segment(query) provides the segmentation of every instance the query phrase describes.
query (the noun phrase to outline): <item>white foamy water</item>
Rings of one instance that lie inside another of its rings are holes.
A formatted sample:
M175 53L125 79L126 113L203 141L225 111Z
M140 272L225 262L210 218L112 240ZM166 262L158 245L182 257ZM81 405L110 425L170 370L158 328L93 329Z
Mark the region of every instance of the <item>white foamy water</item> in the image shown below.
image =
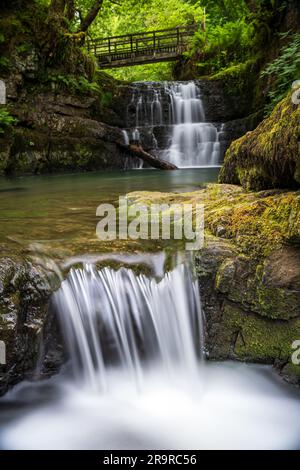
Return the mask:
M130 377L139 386L147 370L145 364L149 365L158 364L169 375L177 375L178 368L191 376L195 375L198 357L202 355L203 343L201 338L202 326L198 287L187 267L182 264L166 275L159 281L144 275L137 276L132 270L122 268L117 271L107 268L97 271L93 265L88 265L83 269L72 269L67 280L63 282L60 290L54 297L65 338L72 360L77 380L94 390L104 390L108 387L107 372L112 361Z
M300 447L300 403L298 394L279 381L267 367L238 364L209 364L203 360L203 325L197 284L187 267L180 265L160 279L149 278L127 269L116 271L106 268L99 271L90 264L84 268L73 270L56 295L55 302L68 346L72 375L68 369L48 381L20 384L1 401L2 408L20 403L10 415L9 423L0 420L0 447L7 449L251 449L288 449Z
M133 111L135 128L124 131L126 135L125 142L131 139L137 141L141 140L143 145L143 134L148 135L148 146L150 139L155 153L158 149L158 154L164 159L173 163L179 168L198 167L212 167L219 166L221 161L221 151L220 136L223 131L223 124L216 125L206 121L205 112L200 89L195 82L166 82L150 84L143 88L140 83L132 85L132 97L129 107ZM165 136L161 147L157 149L157 142L155 134L159 128L158 134Z
M117 368L109 371L109 388L106 392L94 393L70 382L61 375L52 384L56 398L45 405L34 404L38 393L45 399L47 392L42 389L48 384L32 385L27 392L27 396L31 393L33 398L31 406L4 427L0 435L1 447L8 449L274 449L292 449L300 447L300 410L299 397L291 396L287 388L280 386L266 368L262 367L228 363L226 364L213 364L199 371L199 378L192 383L187 382L179 369L177 378L169 379L161 368L149 369L144 379L142 389L137 389L124 371ZM19 395L24 396L24 391L20 387Z
M169 85L169 91L171 99L171 112L173 128L173 132L169 148L164 153L164 158L173 163L180 168L187 167L212 166L216 166L220 164L220 150L219 133L216 127L211 123L205 122L205 114L200 91L193 81L188 83L174 83Z

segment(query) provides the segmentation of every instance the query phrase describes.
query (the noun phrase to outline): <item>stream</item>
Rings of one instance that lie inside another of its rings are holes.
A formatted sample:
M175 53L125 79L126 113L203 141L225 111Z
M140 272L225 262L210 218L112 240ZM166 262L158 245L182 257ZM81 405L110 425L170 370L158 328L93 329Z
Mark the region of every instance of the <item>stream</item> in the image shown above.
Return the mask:
M60 325L69 359L57 375L45 380L22 381L0 399L0 448L5 449L300 449L300 409L299 392L281 381L271 367L230 362L214 363L206 360L205 337L205 316L202 310L198 284L191 261L179 255L171 268L164 269L164 247L152 240L128 244L123 241L103 242L96 238L96 207L102 203L115 203L119 197L134 191L189 192L201 188L205 183L216 182L222 158L222 123L207 123L200 90L193 82L155 84L135 85L128 108L128 118L123 133L125 143L132 139L148 144L158 155L180 167L177 171L163 172L149 169L49 176L22 177L0 180L0 246L3 254L21 253L39 257L43 255L73 267L52 298L52 305ZM117 256L128 253L126 266L119 269L93 264L93 256ZM152 269L150 273L143 270L145 252ZM128 267L130 260L141 268L139 272Z

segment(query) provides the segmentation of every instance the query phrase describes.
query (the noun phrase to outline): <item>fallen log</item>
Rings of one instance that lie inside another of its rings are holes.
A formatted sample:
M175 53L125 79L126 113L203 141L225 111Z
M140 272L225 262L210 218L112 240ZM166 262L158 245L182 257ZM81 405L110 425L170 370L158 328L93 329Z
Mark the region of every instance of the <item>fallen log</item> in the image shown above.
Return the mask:
M137 157L144 161L153 167L158 168L164 170L175 170L179 168L175 165L171 163L161 159L145 151L139 144L135 143L131 143L128 145L117 141L118 146L122 148L127 154L133 157Z

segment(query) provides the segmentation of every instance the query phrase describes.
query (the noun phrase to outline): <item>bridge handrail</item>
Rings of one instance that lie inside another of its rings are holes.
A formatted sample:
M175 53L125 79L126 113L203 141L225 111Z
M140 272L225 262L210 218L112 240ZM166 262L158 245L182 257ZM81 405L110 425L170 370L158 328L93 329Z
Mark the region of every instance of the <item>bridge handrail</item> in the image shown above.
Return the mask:
M135 33L130 33L122 35L102 37L100 38L90 39L88 40L88 44L94 45L102 42L111 41L115 39L129 38L137 36L142 36L151 35L159 33L163 33L173 31L179 32L180 35L187 33L188 35L192 35L192 33L196 32L198 26L194 25L188 25L186 26L180 26L169 28L157 30L152 30L143 32Z
M165 60L174 60L182 55L188 43L187 38L193 35L197 31L197 27L194 23L193 25L181 26L170 28L135 33L131 33L123 35L92 39L87 42L87 49L97 57L101 67L108 66L116 66L118 62L128 60L129 64L149 62L149 57L151 56L150 62Z

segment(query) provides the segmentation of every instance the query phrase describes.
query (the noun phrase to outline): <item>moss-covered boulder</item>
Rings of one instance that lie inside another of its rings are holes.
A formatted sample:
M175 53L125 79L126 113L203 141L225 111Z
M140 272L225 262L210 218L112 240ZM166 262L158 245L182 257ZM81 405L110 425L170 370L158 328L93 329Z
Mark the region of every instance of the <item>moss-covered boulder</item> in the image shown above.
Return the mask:
M259 190L271 188L294 188L300 186L300 105L294 104L292 100L292 96L290 94L277 105L271 115L259 124L259 126L253 131L232 143L226 154L223 166L220 173L219 182L224 183L241 184L245 189L252 190Z

